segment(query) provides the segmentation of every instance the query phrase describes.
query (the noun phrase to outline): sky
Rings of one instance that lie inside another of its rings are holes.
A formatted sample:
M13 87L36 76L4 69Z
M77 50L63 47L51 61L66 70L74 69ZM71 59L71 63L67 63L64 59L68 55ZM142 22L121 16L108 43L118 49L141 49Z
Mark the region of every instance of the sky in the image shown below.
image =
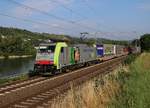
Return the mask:
M117 40L131 40L136 38L140 38L140 36L146 33L150 33L150 0L0 0L0 26L7 27L12 27L30 30L30 31L43 33L44 32L48 33L63 34L70 35L76 37L80 37L80 33L84 32L88 32L87 37L100 38L105 38Z

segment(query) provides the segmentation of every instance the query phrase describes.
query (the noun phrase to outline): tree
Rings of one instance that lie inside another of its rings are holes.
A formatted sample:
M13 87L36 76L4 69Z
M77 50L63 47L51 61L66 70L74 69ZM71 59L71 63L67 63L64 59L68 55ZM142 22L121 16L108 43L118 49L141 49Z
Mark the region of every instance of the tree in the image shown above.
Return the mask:
M132 46L140 46L140 40L138 39L134 39L131 43Z
M141 46L142 51L150 51L150 34L143 34L145 35L141 36L140 40Z

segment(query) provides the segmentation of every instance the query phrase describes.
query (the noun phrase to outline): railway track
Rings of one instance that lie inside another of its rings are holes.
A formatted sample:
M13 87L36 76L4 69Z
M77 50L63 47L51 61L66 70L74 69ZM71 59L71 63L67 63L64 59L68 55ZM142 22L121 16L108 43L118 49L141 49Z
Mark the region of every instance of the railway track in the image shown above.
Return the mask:
M64 92L70 88L70 84L72 81L75 86L80 84L93 77L97 76L98 74L110 72L120 64L121 62L126 56L120 56L122 57L115 58L102 63L91 66L74 71L65 74L59 75L55 77L49 78L40 77L36 79L24 81L17 84L11 85L1 88L0 89L0 108L6 108L4 107L15 108L32 108L39 107L41 108L46 107L50 104L47 102L52 99L54 97L63 92Z
M0 88L0 92L1 94L7 92L11 92L11 90L12 90L23 87L27 85L31 84L45 80L47 79L43 77L41 77L34 79L30 79L19 83L13 84L6 86Z

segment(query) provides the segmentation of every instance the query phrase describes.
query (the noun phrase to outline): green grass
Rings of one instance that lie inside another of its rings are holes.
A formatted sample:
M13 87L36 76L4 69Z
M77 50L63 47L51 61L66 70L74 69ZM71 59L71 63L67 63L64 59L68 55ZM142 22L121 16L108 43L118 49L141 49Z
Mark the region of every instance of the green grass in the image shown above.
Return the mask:
M139 55L132 54L130 55L124 60L124 64L127 65L131 64L134 60L135 62L135 60L138 56Z
M150 83L149 85L150 79L150 53L144 53L140 55L132 55L128 56L124 63L126 64L124 65L120 65L117 69L110 73L106 75L102 75L98 76L95 78L88 81L82 85L77 88L73 88L67 92L65 95L56 97L49 107L50 108L149 108L150 106Z
M128 64L130 62L131 64L129 66L129 72L125 73L123 69L120 73L119 71L119 75L117 79L120 84L121 91L118 94L115 98L113 102L110 106L110 107L115 108L150 108L150 53L143 53L134 60L134 57L128 57L130 58L126 60ZM131 62L132 61L134 62Z
M5 85L3 84L11 83L15 81L25 80L29 78L28 75L21 75L19 76L18 76L10 78L4 78L0 79L0 85Z

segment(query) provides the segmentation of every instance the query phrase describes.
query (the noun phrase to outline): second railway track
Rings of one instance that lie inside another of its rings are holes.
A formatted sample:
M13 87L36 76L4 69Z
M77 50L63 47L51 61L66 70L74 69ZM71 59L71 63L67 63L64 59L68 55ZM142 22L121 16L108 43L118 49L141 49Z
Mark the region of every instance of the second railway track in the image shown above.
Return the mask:
M55 96L69 89L70 87L70 82L73 82L74 85L78 85L83 82L91 78L96 76L101 73L106 73L112 71L115 67L116 69L117 65L121 63L121 61L127 56L120 56L122 57L115 58L111 60L106 61L102 63L91 66L84 68L68 73L56 76L57 77L47 78L39 78L28 81L27 81L13 85L7 86L3 88L0 89L0 108L8 107L11 108L34 108L39 106L41 107L45 107L47 106L47 102Z

